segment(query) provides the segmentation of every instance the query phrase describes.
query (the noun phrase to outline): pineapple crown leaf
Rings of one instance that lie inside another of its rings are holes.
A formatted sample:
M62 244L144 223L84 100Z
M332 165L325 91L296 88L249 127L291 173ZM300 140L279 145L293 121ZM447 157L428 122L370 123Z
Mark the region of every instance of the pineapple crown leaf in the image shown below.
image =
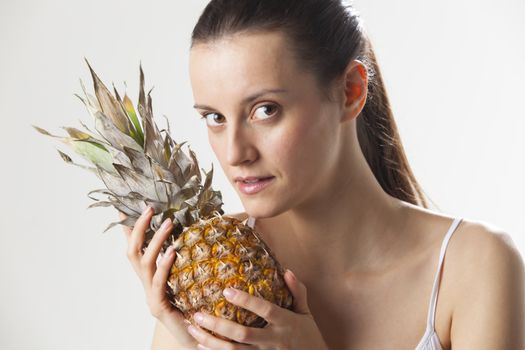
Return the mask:
M114 125L122 132L127 135L131 135L131 124L122 105L118 103L119 96L113 97L110 92L95 73L87 59L85 59L91 73L93 81L96 96L101 108L101 111L112 119Z
M84 96L74 94L84 105L94 121L94 133L84 123L80 122L87 132L71 127L61 127L68 133L66 137L54 135L42 128L32 125L39 133L50 137L57 138L94 166L90 167L75 163L71 157L62 151L58 151L61 158L67 163L78 166L90 171L102 180L106 188L89 192L88 197L95 201L87 208L112 206L127 215L127 220L111 223L104 232L121 223L131 227L147 204L152 206L155 213L146 236L146 246L155 231L166 217L171 217L177 229L172 232L172 239L182 232L183 228L205 218L222 213L222 197L220 192L212 190L213 162L209 173L199 167L197 157L186 141L178 143L173 140L168 118L164 115L167 128L159 130L153 119L151 88L146 95L144 91L145 80L141 62L139 66L139 96L136 110L126 91L122 99L113 83L113 95L103 83L85 58L92 77L95 95L89 94L80 78L80 83ZM106 195L107 199L96 199L92 194ZM186 144L189 155L181 149Z
M123 220L122 220L115 222L110 223L104 230L103 233L107 232L108 230L117 225L122 225L130 227L134 226L136 219L133 218L128 216Z
M110 201L98 201L94 203L93 203L87 207L89 209L95 207L107 207L112 206L115 204Z

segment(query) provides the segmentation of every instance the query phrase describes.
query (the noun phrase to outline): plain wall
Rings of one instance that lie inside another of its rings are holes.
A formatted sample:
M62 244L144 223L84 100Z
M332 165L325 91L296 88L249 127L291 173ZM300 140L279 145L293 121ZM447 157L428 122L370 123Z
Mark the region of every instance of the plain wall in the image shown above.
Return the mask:
M107 86L114 82L121 93L126 80L128 93L135 103L138 96L138 65L142 60L147 87L156 86L152 92L154 112L159 125L164 125L163 113L168 117L176 140L188 140L206 170L214 163L216 171L214 187L223 193L226 212L242 211L241 203L225 178L207 142L206 128L194 110L187 69L190 32L207 1L40 1L0 1L0 94L2 182L0 266L0 349L149 349L154 322L146 305L142 287L125 256L126 243L120 227L101 233L117 216L113 208L84 210L92 202L86 195L89 190L103 187L96 178L81 169L67 165L59 157L55 148L74 153L34 131L29 124L35 124L56 133L65 134L58 126L80 127L79 119L92 126L84 105L72 94L81 92L79 77L92 89L89 73L82 57L87 58ZM355 2L374 44L406 152L417 179L444 213L484 222L509 233L522 254L525 250L523 202L525 195L524 137L525 21L525 2L516 0L489 1L485 0L399 1L360 0Z

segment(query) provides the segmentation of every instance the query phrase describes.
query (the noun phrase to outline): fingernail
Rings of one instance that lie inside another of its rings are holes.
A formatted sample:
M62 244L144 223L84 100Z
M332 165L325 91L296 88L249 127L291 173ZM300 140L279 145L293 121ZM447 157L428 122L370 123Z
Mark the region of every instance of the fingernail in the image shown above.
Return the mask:
M223 290L223 294L227 299L231 299L235 296L236 292L234 289L230 288L227 288Z
M162 224L160 229L164 230L167 229L171 222L171 220L172 219L168 218L164 220L163 224Z
M290 272L291 279L292 281L296 281L296 279L295 274L290 270L288 269L286 270Z
M200 313L196 313L194 314L194 318L198 323L202 323L204 319L203 315Z
M210 349L200 344L198 344L197 347L199 350L210 350Z

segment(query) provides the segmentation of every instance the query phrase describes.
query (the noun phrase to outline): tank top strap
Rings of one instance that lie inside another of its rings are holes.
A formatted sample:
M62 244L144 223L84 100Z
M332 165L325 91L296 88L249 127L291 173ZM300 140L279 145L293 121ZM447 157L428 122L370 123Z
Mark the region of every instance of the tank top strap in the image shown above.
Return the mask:
M455 231L460 222L461 222L462 218L455 218L450 227L443 240L441 247L439 258L438 266L433 285L430 303L428 313L427 326L432 330L434 330L435 322L435 314L436 310L438 293L440 284L440 279L442 267L446 250L450 239L452 235Z

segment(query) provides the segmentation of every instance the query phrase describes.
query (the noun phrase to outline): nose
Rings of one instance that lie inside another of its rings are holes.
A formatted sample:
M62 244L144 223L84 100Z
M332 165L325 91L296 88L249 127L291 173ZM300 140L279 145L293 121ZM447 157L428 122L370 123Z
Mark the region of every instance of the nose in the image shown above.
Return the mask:
M244 165L252 163L257 157L257 152L254 143L253 135L250 135L248 126L236 124L238 125L232 125L227 132L227 136L226 159L229 165L232 166Z

